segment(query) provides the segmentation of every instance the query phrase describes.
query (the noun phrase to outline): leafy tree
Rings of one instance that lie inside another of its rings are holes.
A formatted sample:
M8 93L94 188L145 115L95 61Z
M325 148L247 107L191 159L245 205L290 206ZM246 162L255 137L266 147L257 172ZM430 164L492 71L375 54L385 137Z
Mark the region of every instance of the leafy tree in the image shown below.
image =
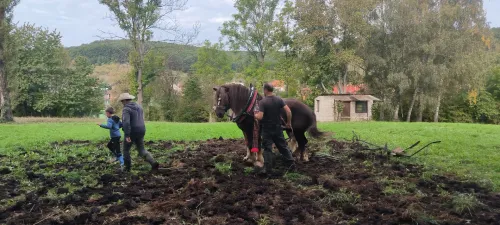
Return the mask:
M203 102L207 111L210 112L210 121L213 121L211 108L213 99L213 87L216 85L220 85L232 79L233 73L231 67L231 60L228 54L223 49L223 43L211 43L207 40L204 44L204 46L198 49L197 61L193 65L192 67L201 84L201 88L203 95Z
M377 92L385 101L381 106L392 105L395 120L399 119L399 111L402 105L408 106L407 121L412 118L412 111L417 101L427 101L434 102L434 121L438 121L440 105L444 98L456 95L462 91L480 87L484 79L485 69L489 68L487 56L489 45L483 10L479 1L404 1L387 0L380 2L372 23L375 28L370 36L370 40L363 50L363 57L366 61L366 75L365 80L370 86L370 90ZM423 114L425 104L419 102L419 117Z
M60 41L61 37L59 33L38 27L31 24L25 24L14 31L17 49L16 48L17 56L15 65L12 69L12 76L13 82L11 83L14 99L13 104L16 114L21 115L38 115L38 113L48 113L56 107L54 97L62 87L58 83L67 73L66 67L69 65L69 59L66 58L64 50Z
M79 117L97 114L99 109L103 109L103 91L99 89L101 86L97 79L89 76L93 71L93 67L88 59L84 57L77 57L74 61L72 66L67 69L66 77L62 79L60 83L63 87L58 94L58 98L56 104L58 115L62 116Z
M500 101L500 66L496 66L496 67L492 69L489 75L486 85L486 91L487 91L497 100L495 101Z
M203 96L200 86L198 78L195 76L191 75L185 84L183 92L182 100L177 116L177 121L188 122L206 122L208 113L203 105L204 104L201 100Z
M175 114L174 110L179 102L177 100L178 96L174 89L174 85L178 83L179 77L175 75L169 65L169 57L158 51L150 51L145 58L144 77L146 88L144 97L146 115L149 120L162 120L173 121Z
M495 27L497 28L492 28L493 36L497 41L500 41L500 27Z
M6 48L7 44L9 40L9 34L12 28L11 21L13 8L18 4L19 0L0 0L0 122L4 121L8 122L13 121L13 114L12 112L10 95L8 87L8 72L6 69L6 63L8 63L9 57L8 48Z
M295 7L292 1L286 0L283 8L281 11L275 24L276 28L275 36L276 46L284 52L279 52L274 56L279 60L275 68L276 72L276 77L283 81L286 86L286 92L284 97L290 97L298 95L298 91L300 83L297 78L304 77L304 66L299 60L295 46L294 39L298 28L294 25Z
M93 67L86 57L77 57L73 63L61 43L61 37L59 33L51 31L29 24L25 24L14 31L12 35L14 39L12 46L16 52L15 60L9 69L11 81L9 85L12 91L15 115L24 116L30 115L35 116L39 115L48 116L82 116L96 114L102 107L102 92L99 88L99 83L97 79L89 76L93 71Z
M499 110L498 104L493 97L492 94L486 91L481 91L478 96L475 104L469 104L472 109L472 113L474 121L482 123L496 123L498 122Z
M347 84L355 81L355 77L359 76L359 69L362 65L362 59L356 52L365 42L370 33L370 26L368 18L373 10L375 1L368 1L358 0L354 1L344 0L334 1L336 2L324 1L297 0L295 8L298 28L301 32L297 34L296 42L297 46L300 50L301 59L306 63L308 70L305 79L309 84L323 89L324 92L331 92L332 85L338 85L341 93L343 93L343 86Z
M159 73L155 78L154 82L147 86L145 91L147 98L148 105L146 109L148 118L150 120L158 120L175 121L178 111L179 102L181 97L181 93L177 93L174 89L174 85L178 83L179 77L174 71L168 70L164 70Z
M142 104L143 100L143 89L144 83L143 76L143 72L145 57L148 51L148 44L153 35L153 30L157 29L178 35L180 34L178 27L175 23L165 26L161 24L163 20L171 18L176 11L183 10L188 0L138 0L134 1L122 0L99 0L100 3L106 5L113 14L115 20L119 26L126 34L132 46L133 51L130 54L130 61L134 68L133 72L133 76L137 86L137 100L138 104ZM193 36L188 37L189 41ZM184 33L180 35L186 37Z
M221 29L221 34L228 39L231 49L236 50L245 49L254 59L262 65L264 64L266 55L275 49L275 44L273 36L276 6L277 7L279 0L236 0L234 5L238 12L238 13L232 15L233 19L223 23L223 27Z
M204 42L204 46L198 49L197 60L192 66L195 73L204 84L208 81L208 85L220 84L231 79L231 62L229 57L227 53L223 49L223 43L218 43L212 44L208 40Z

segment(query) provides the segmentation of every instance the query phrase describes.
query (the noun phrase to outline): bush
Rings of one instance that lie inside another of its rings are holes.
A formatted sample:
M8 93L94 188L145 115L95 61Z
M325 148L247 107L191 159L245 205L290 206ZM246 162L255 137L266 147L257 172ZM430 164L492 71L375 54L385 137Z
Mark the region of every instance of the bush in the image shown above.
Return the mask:
M181 122L208 122L208 113L203 106L187 103L183 103L179 108L177 114L176 121Z
M201 90L198 79L196 76L191 75L187 81L185 87L183 91L183 95L182 100L177 112L176 121L183 122L207 122L208 120L209 114L205 107L204 107L202 91Z

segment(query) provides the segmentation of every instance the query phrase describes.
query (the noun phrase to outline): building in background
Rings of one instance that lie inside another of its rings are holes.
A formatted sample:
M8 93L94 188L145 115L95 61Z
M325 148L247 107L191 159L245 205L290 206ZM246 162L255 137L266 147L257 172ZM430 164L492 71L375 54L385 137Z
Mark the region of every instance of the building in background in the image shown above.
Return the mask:
M329 95L322 95L315 98L314 107L314 111L316 115L317 121L323 122L332 121L367 121L372 119L372 108L374 101L380 101L380 99L370 95L344 94L331 94Z

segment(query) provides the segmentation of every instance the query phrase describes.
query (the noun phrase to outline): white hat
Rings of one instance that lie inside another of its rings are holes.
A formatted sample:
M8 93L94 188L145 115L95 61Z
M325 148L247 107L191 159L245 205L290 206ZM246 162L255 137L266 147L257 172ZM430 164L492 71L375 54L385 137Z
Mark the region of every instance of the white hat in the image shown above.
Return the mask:
M118 101L127 100L131 100L136 98L134 96L129 94L130 93L123 93L118 97Z

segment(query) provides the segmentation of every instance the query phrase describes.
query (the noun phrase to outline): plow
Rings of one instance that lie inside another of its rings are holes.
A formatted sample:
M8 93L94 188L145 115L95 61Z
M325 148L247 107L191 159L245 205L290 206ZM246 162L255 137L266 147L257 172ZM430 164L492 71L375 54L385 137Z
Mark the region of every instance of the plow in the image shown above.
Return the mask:
M407 151L412 149L418 145L419 145L421 141L418 141L406 148L397 147L392 149L392 151L391 148L390 149L387 142L384 146L380 146L361 139L360 136L353 131L353 133L352 142L356 142L365 144L370 147L368 147L361 149L364 150L381 151L381 153L385 153L388 155L398 157L405 157L409 158L412 157L432 145L435 144L441 143L441 141L439 140L430 142L424 145L424 146L410 154L407 153Z

